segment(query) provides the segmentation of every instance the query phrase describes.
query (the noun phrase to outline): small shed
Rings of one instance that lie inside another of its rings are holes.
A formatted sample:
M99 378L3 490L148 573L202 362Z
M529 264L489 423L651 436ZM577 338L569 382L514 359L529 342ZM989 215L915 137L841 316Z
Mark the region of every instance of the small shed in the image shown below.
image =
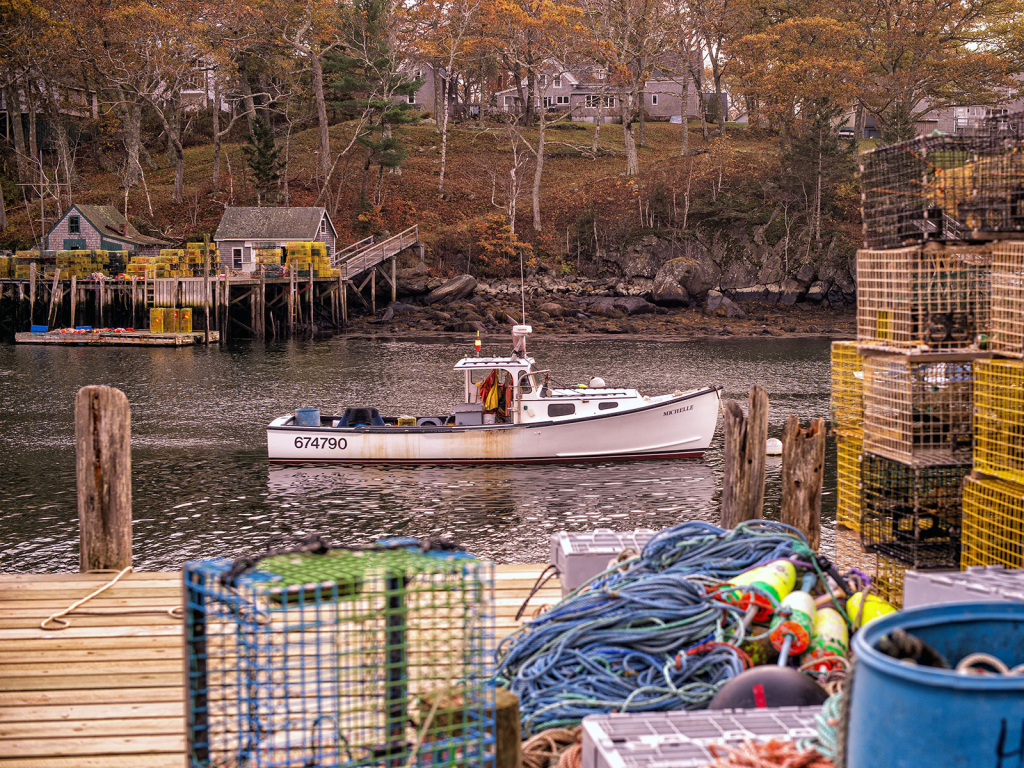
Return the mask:
M160 249L170 247L172 243L139 233L114 206L74 204L69 208L45 236L44 249L49 250L96 250L123 251L143 256L157 256Z
M283 247L290 242L322 242L326 244L328 257L333 257L336 249L337 234L325 207L227 207L223 215L214 237L221 254L222 261L235 270L254 271L253 250L257 248Z

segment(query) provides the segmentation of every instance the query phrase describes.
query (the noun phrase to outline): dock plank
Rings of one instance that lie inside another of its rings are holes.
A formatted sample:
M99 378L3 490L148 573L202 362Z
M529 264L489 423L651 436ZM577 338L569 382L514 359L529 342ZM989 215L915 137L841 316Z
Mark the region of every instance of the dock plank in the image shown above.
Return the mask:
M0 574L0 768L185 768L185 757L182 623L167 616L166 610L181 603L181 572L131 573L84 608L97 613L70 616L71 627L58 631L43 631L39 622L109 582L112 573ZM495 575L495 626L498 639L521 625L514 617L544 566L520 564L498 566ZM556 578L533 597L525 616L531 618L540 606L554 604L561 596Z

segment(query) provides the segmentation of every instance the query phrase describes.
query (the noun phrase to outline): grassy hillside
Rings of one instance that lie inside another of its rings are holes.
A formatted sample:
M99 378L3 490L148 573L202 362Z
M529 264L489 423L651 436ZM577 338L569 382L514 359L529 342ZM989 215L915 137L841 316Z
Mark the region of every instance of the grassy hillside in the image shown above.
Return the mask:
M517 237L532 244L537 257L563 264L564 271L584 268L597 248L619 247L650 231L681 233L699 223L711 228L733 226L738 222L771 223L768 240L780 238L782 224L771 217L777 206L767 186L778 169L778 140L760 137L742 127L729 127L725 137L702 141L698 123L690 123L690 156L680 154L680 125L647 124L647 145L640 149L641 175L627 179L621 126L601 125L598 154L590 155L595 126L574 124L550 126L542 196L542 232L533 232L530 205L534 163L528 158L517 170L521 183L516 224ZM326 204L344 241L418 224L438 267L461 270L467 260L499 272L501 264L481 264L481 244L493 222L486 219L507 209L513 158L508 128L454 127L450 133L445 195L439 197L440 137L431 123L396 129L409 153L399 173L384 173L382 206L377 207L359 202L365 151L358 143L337 165ZM225 205L255 205L256 197L239 143L225 144L221 194L210 195L213 155L210 144L187 148L185 199L180 205L170 203L174 172L163 153L151 146L150 153L160 167L146 172L152 216L143 189L131 190L128 214L141 230L180 242L214 232ZM289 187L291 205L315 205L321 187L315 179L317 132L309 130L292 135L290 144ZM83 203L125 205L119 176L84 166L73 199ZM0 235L0 247L26 246L39 232L39 205L13 207L8 194L9 229ZM349 143L354 125L341 123L330 129L336 152ZM854 230L855 209L840 211L839 226ZM368 187L372 196L378 169L369 171ZM536 144L536 129L522 132L522 137ZM52 223L56 205L47 212ZM519 152L531 157L522 143Z

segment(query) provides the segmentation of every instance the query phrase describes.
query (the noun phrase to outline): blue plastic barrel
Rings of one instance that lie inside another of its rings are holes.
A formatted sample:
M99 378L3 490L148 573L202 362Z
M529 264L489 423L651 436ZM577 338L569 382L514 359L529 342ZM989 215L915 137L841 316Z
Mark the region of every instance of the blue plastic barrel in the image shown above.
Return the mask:
M310 427L321 427L320 408L297 408L295 412L295 422L297 426Z
M933 646L954 668L961 659L974 652L990 653L1012 668L1024 662L1024 603L956 603L912 609L876 620L857 633L853 641L856 664L850 692L846 767L851 768L998 768L1021 765L1024 742L1024 676L988 675L958 675L954 671L906 664L877 651L878 641L886 634L900 628Z
M31 333L36 334L45 334L48 330L48 326L44 325L39 325L31 324L30 329Z

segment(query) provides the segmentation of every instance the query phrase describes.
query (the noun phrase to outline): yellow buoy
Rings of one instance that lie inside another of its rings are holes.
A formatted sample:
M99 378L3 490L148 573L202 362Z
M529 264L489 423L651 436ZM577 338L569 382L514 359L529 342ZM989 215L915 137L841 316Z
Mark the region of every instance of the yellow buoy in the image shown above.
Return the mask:
M877 595L869 594L861 611L861 605L864 596L862 592L857 592L848 599L846 606L847 613L854 625L854 629L859 629L876 619L889 614L897 612L897 609Z
M835 608L823 607L817 611L814 619L812 637L809 647L803 658L804 665L813 662L812 670L823 672L842 666L842 662L838 661L837 657L846 658L849 651L849 631L845 620Z
M756 605L759 609L753 621L765 621L769 619L775 608L794 588L796 583L796 568L790 560L777 560L744 572L730 580L721 594L722 600L746 610Z

